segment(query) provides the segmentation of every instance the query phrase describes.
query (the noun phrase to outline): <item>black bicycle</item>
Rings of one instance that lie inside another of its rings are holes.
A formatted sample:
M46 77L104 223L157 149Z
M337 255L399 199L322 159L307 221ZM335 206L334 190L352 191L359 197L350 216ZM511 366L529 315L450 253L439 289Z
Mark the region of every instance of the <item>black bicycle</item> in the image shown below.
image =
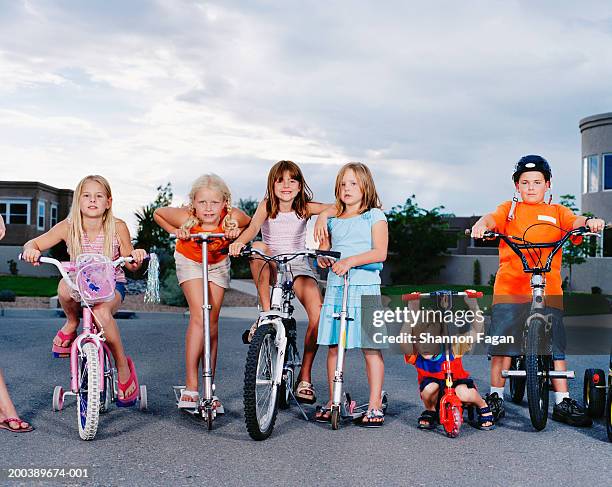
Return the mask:
M512 359L511 370L502 370L502 377L509 378L512 401L520 404L526 389L530 417L533 427L540 432L547 424L549 404L549 392L552 379L575 379L574 371L555 371L552 356L552 317L543 314L546 307L545 300L545 275L550 272L553 258L571 236L600 236L592 232L585 226L569 231L558 241L543 243L531 243L524 238L488 231L484 233L483 238L488 239L501 238L521 260L524 272L531 274L530 284L532 291L532 299L530 312L524 326L521 355ZM542 249L552 249L545 262L541 260ZM536 264L531 266L528 261L527 256Z

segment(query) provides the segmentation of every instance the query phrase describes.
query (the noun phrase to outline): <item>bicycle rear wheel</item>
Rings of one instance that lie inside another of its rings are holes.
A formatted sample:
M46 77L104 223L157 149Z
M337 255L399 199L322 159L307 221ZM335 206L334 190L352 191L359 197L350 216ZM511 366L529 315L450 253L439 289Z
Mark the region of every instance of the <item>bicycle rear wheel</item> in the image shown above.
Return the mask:
M278 407L278 388L274 383L274 375L277 365L277 348L275 344L276 331L271 324L261 324L254 335L249 347L245 369L243 395L246 427L249 434L254 440L264 440L270 436L274 428Z
M612 382L611 380L608 386L606 409L606 425L608 440L610 442L612 442Z
M537 318L530 320L527 336L527 351L525 359L526 379L527 395L530 417L532 424L536 430L540 431L544 429L547 423L549 402L549 382L548 373L551 369L551 356L541 354L547 351L544 347L548 347L547 338L547 334L545 328L545 323L542 319Z
M98 426L100 409L100 396L99 371L100 365L98 359L98 350L94 343L85 343L79 356L78 370L79 378L79 390L77 396L77 414L79 433L82 440L91 440L95 438Z

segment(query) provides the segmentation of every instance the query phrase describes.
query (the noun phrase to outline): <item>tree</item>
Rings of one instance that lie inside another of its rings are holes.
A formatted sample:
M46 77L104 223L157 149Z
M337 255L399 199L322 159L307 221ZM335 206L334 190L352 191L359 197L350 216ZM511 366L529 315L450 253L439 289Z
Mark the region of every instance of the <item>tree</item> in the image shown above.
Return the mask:
M573 266L579 265L585 262L590 253L590 241L588 245L584 245L584 242L578 245L573 244L571 241L567 241L562 250L562 266L568 269L569 273L568 286L568 290L571 291L572 275ZM575 213L579 212L575 201L576 199L574 195L568 194L560 195L560 204L568 208Z
M134 213L138 222L138 226L134 243L135 247L144 249L150 252L154 252L158 255L160 267L160 276L163 277L169 269L173 268L172 249L172 242L167 232L156 224L153 218L153 215L156 209L171 205L173 197L172 187L170 181L164 186L158 186L155 200ZM144 274L146 266L143 266L140 270L130 275L135 278L142 278Z
M414 200L416 195L412 195L404 204L392 208L387 214L389 233L389 259L393 264L392 278L394 282L411 283L423 282L437 275L444 266L437 261L436 257L444 255L449 247L453 245L457 237L449 229L446 215L441 214L442 206L427 210L421 208Z
M167 232L157 225L153 219L153 215L156 209L171 205L173 197L171 183L168 182L165 186L158 186L156 199L151 203L142 207L135 214L138 224L135 245L146 250L153 251L165 250L170 252L171 246L171 241Z
M253 216L257 208L259 203L256 199L250 197L245 199L240 198L238 202L237 207L246 213L249 217Z

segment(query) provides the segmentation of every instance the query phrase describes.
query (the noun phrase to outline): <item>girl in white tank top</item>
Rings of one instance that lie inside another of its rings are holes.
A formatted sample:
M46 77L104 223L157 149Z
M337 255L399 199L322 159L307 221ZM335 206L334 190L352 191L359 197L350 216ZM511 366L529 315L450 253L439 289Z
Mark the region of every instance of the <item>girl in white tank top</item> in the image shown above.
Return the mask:
M279 161L269 170L266 195L258 207L249 226L229 248L230 255L237 256L245 245L255 238L261 229L263 242L253 242L252 246L270 255L276 255L304 250L306 246L306 225L310 216L319 214L331 205L312 202L312 193L305 181L300 168L292 161ZM294 279L294 289L296 296L305 308L308 316L308 326L305 337L302 367L298 378L295 394L298 401L313 404L316 398L311 379L312 364L317 350L316 340L322 299L314 272L308 261L302 258L291 261L291 268ZM270 286L276 278L276 269L272 269L261 260L253 259L250 264L253 278L257 287L262 308L265 312L270 309ZM251 327L250 338L257 328L258 320Z

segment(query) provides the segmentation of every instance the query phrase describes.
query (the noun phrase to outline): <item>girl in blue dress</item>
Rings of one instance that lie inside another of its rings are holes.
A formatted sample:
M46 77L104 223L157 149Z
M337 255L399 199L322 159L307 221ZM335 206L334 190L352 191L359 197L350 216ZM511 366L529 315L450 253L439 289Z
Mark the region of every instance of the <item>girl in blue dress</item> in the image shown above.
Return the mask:
M322 256L318 262L321 267L330 267L325 297L320 316L317 344L328 345L327 372L331 399L338 348L340 322L332 316L340 312L345 274L352 268L367 264L385 261L387 256L388 232L386 219L369 169L363 163L348 163L340 169L336 179L335 190L336 206L322 213L317 224L321 250L330 249L341 252L342 259L335 262ZM382 426L384 419L381 398L384 376L384 364L381 349L372 348L376 345L361 333L362 309L361 296L380 296L380 280L379 271L352 269L350 275L348 314L353 320L348 327L346 349L361 348L364 354L370 391L368 409L361 422L363 426ZM325 406L319 407L315 417L317 421L330 421L330 400Z

